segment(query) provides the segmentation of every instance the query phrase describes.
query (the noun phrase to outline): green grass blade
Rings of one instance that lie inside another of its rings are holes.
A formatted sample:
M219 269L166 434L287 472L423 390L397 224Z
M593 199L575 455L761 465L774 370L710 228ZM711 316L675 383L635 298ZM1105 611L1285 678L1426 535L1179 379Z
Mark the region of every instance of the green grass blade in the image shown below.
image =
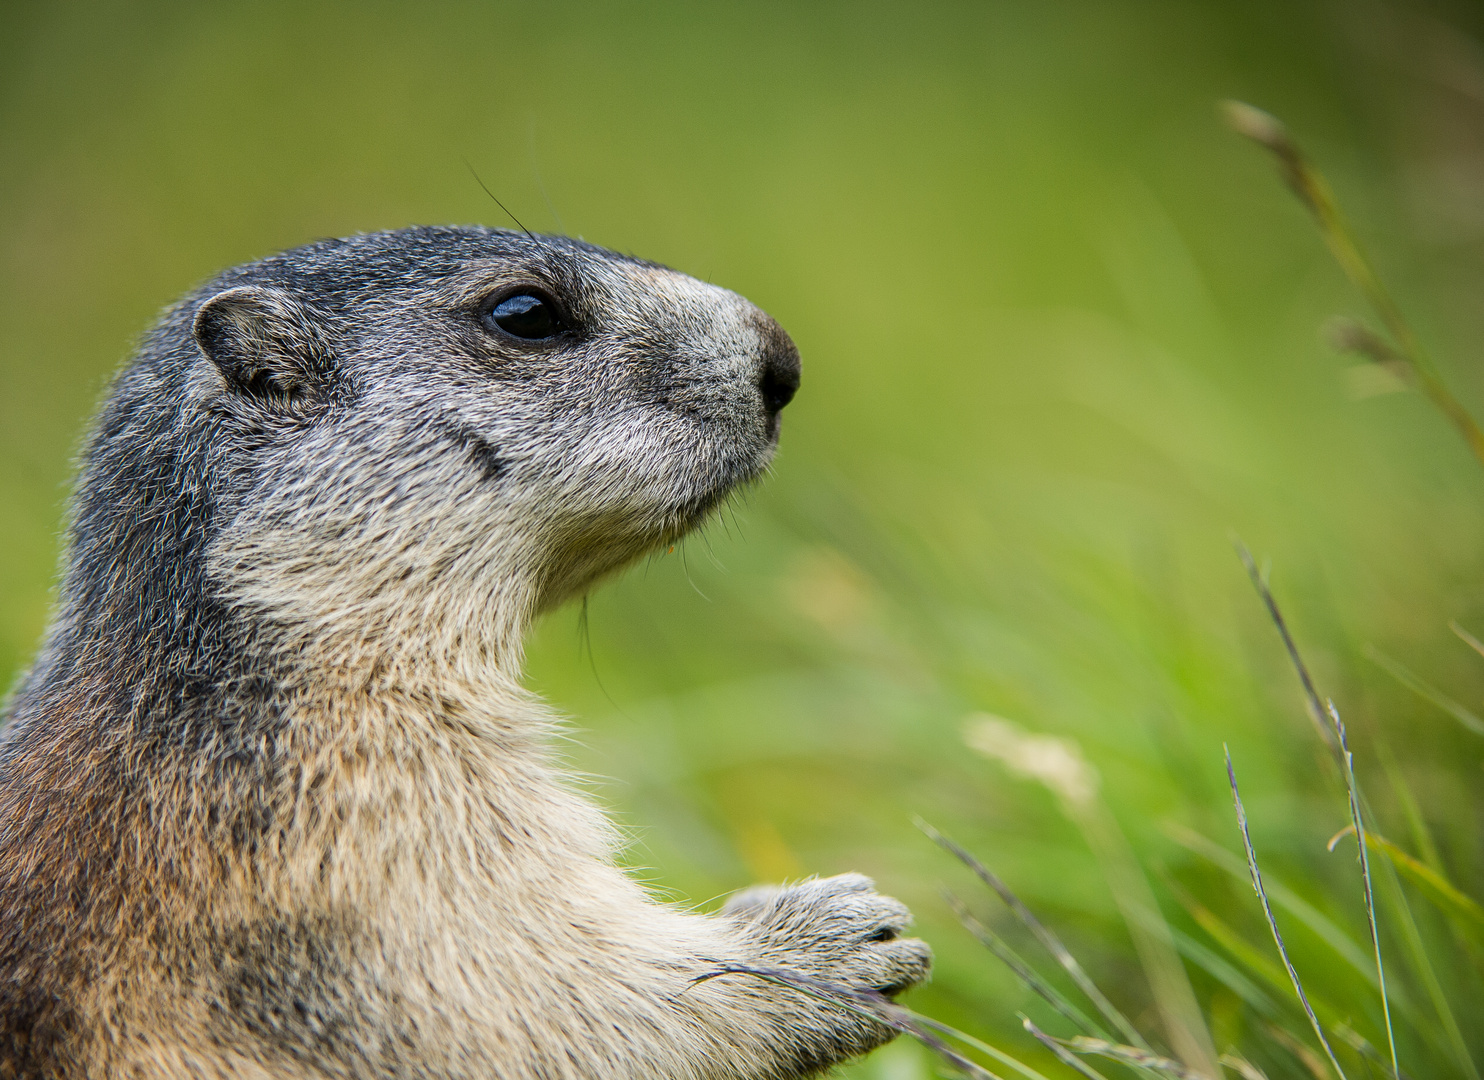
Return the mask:
M1401 664L1367 643L1363 650L1365 655L1394 678L1400 684L1452 717L1468 730L1475 734L1484 735L1484 721L1470 710L1447 695L1426 683Z
M1376 746L1378 756L1387 774L1389 782L1406 819L1415 845L1425 864L1440 875L1444 875L1444 864L1431 832L1422 813L1421 808L1396 759L1385 742L1378 742Z
M1109 1023L1131 1044L1148 1050L1147 1043L1132 1024L1099 989L1067 948L1004 883L968 851L921 819L916 819L917 826L932 840L962 862L1002 900L1051 954Z
M965 929L1007 966L1017 978L1078 1028L1094 1035L1106 1038L1106 1032L1041 976L995 932L975 918L962 901L950 892L945 891L944 898Z
M1284 1003L1292 1002L1292 984L1284 969L1251 944L1229 924L1188 894L1175 887L1176 897L1192 918L1212 939L1248 970L1259 977L1282 996ZM1310 993L1309 1000L1316 1013L1327 1026L1335 1027L1345 1019L1346 1013L1316 993Z
M1190 962L1224 985L1249 1006L1264 1016L1273 1017L1278 1015L1279 1009L1277 1005L1261 987L1235 966L1206 945L1175 927L1170 927L1177 948Z
M1043 1074L994 1046L958 1030L909 1010L911 1018L922 1026L977 1050L1004 1065L1018 1072L1028 1080L1049 1080Z
M1279 879L1264 877L1265 886L1270 897L1327 945L1350 967L1373 987L1379 989L1379 984L1367 952L1345 931ZM1250 876L1246 864L1236 855L1203 835L1177 823L1166 822L1162 831L1176 843L1231 875L1234 879L1247 882ZM1405 1011L1413 1008L1404 993L1392 986L1389 990L1392 999Z
M1484 933L1484 906L1460 890L1438 872L1398 847L1395 843L1367 829L1365 833L1365 845L1386 858L1396 870L1413 883L1446 916L1474 935ZM1353 834L1353 828L1347 828L1329 841L1331 849L1341 838Z
M1285 1029L1268 1024L1265 1031L1271 1039L1288 1051L1315 1080L1332 1080L1330 1072L1323 1059L1301 1040Z
M1270 985L1286 994L1291 987L1289 981L1279 965L1275 964L1248 942L1233 928L1208 908L1189 897L1182 894L1179 898L1198 925L1222 947L1248 969L1258 975Z
M1169 927L1144 871L1108 808L1095 798L1079 808L1068 808L1097 856L1106 881L1129 930L1160 1016L1167 1045L1186 1067L1201 1075L1219 1075L1217 1052Z
M1455 620L1450 620L1448 624L1450 629L1462 640L1482 656L1484 656L1484 643L1465 629Z
M1396 872L1388 858L1380 864L1388 871L1384 876L1390 887L1386 894L1392 910L1394 919L1400 930L1413 971L1424 985L1429 999L1440 1021L1451 1053L1460 1070L1471 1080L1479 1080L1479 1073L1467 1046L1447 994L1441 984L1427 951Z
M1243 1080L1268 1080L1266 1074L1260 1069L1242 1057L1228 1053L1221 1056L1220 1063L1235 1072Z
M1097 773L1073 744L1021 733L1009 721L982 715L967 722L963 735L968 746L1047 786L1056 795L1062 811L1079 829L1095 856L1104 880L1127 927L1154 1000L1167 1045L1186 1066L1208 1075L1219 1074L1216 1051L1189 978L1145 872L1111 810L1097 795Z
M1330 1029L1340 1041L1348 1045L1365 1059L1367 1063L1389 1070L1389 1065L1383 1055L1367 1040L1352 1028L1342 1022L1337 1022L1330 1025ZM1409 1074L1403 1070L1395 1074L1397 1080L1410 1080Z

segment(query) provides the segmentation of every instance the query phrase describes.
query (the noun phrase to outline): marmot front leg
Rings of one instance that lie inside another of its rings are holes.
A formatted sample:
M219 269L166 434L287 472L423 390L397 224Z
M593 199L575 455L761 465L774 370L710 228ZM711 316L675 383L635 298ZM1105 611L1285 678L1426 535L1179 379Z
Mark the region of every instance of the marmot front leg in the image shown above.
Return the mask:
M781 887L757 887L735 895L721 913L738 925L746 952L743 959L761 968L794 972L858 990L870 990L893 996L924 980L931 969L931 950L924 941L899 936L912 920L904 904L876 892L872 881L860 874L848 874ZM802 1072L866 1052L890 1040L896 1032L854 1011L779 985L758 987L770 1000L786 1005L791 1039ZM734 974L728 980L748 977Z

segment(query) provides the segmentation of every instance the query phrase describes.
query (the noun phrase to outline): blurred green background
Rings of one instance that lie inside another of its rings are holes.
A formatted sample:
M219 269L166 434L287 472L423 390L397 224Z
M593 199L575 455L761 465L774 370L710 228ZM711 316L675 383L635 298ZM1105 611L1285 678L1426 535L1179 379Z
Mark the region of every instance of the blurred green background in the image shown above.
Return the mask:
M1174 924L1217 951L1162 882L1172 878L1263 946L1251 890L1166 839L1173 820L1238 851L1220 749L1231 743L1264 865L1364 942L1354 858L1322 847L1346 822L1280 648L1231 548L1235 532L1271 563L1273 582L1322 685L1346 714L1381 828L1409 840L1393 780L1410 785L1454 882L1477 896L1484 884L1480 740L1366 658L1369 644L1474 710L1484 701L1484 662L1447 630L1450 618L1484 636L1484 473L1419 396L1392 392L1320 343L1322 321L1362 307L1264 157L1220 126L1214 101L1239 96L1282 115L1327 171L1397 294L1466 403L1484 404L1484 16L1474 4L1339 2L1005 2L885 4L6 3L0 7L0 675L9 683L32 655L49 607L70 458L104 384L163 305L217 269L319 237L419 223L507 222L464 162L528 225L633 252L740 291L775 315L798 341L806 369L772 477L672 555L654 559L540 627L531 648L531 683L579 720L571 755L633 835L632 863L665 894L704 904L753 880L860 869L912 904L939 957L936 980L910 1002L1053 1070L1014 1015L1056 1020L958 928L937 891L947 883L1019 942L1004 919L909 821L917 813L970 845L1056 927L1130 1015L1156 1030L1148 991L1096 860L1048 793L963 748L964 717L986 711L1080 743ZM1227 985L1192 971L1219 1046L1261 1043L1263 1018ZM1478 970L1465 963L1440 973L1472 1050L1484 1054ZM904 1080L931 1067L913 1047L894 1046L854 1070ZM1340 969L1332 949L1295 927L1294 957L1319 986ZM1379 1046L1375 1000L1340 986L1336 1006ZM1304 1075L1294 1056L1257 1048L1269 1075ZM1418 933L1447 953L1447 931L1420 912ZM1454 1050L1433 1075L1468 1074Z

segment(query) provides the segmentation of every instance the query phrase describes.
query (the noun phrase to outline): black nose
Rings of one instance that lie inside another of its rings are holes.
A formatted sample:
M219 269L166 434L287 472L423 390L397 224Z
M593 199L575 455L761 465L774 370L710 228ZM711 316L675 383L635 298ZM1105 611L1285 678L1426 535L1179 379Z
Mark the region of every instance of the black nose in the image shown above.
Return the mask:
M788 334L775 322L768 318L760 329L763 342L762 364L758 382L758 386L765 407L770 416L776 415L793 399L799 387L801 366L798 351Z

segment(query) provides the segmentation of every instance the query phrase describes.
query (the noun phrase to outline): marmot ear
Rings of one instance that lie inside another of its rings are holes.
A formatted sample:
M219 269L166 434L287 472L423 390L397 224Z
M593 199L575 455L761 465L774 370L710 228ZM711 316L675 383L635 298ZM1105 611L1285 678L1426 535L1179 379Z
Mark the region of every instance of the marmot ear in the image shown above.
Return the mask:
M264 286L239 286L213 295L197 310L192 329L194 339L234 391L275 405L323 395L333 367L333 355L315 312L286 291Z

